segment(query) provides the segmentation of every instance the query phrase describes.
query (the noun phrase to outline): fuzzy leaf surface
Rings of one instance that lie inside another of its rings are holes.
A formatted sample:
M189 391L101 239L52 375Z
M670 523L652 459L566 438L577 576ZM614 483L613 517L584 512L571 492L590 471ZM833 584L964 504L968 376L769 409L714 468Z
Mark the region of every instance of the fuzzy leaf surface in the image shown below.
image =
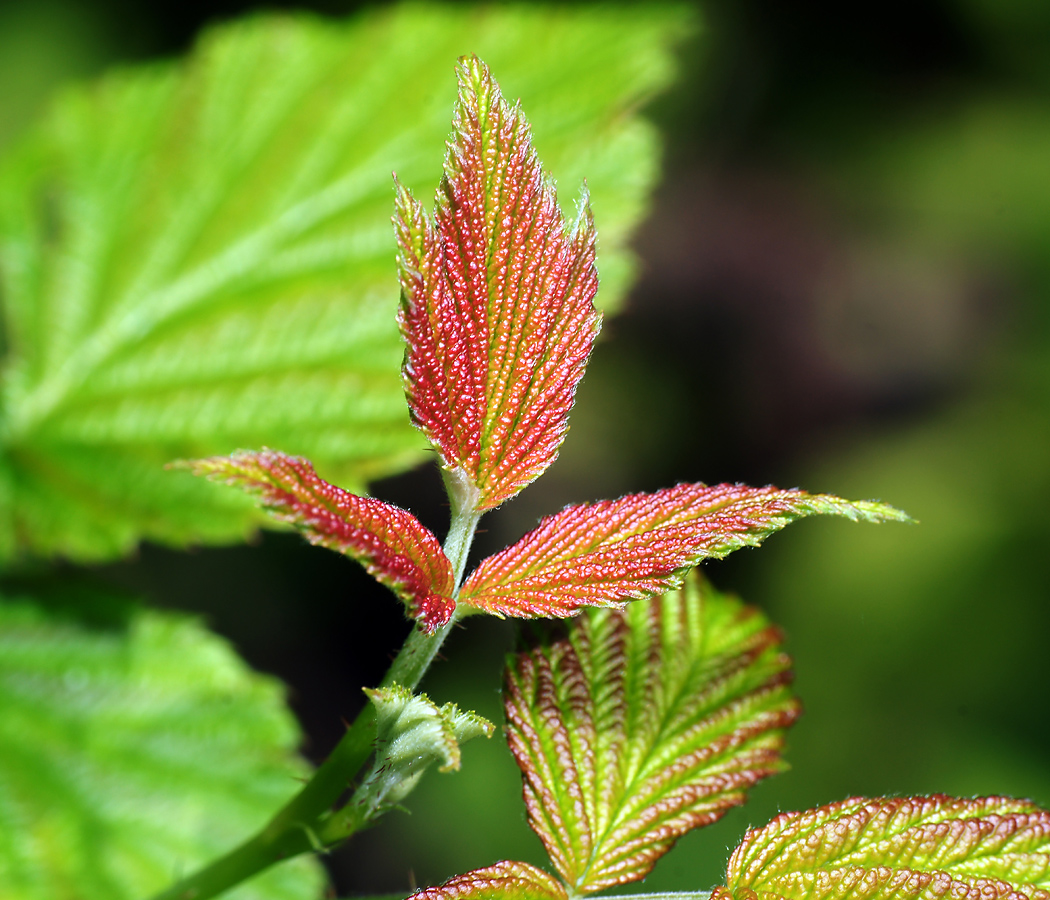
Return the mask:
M509 548L485 559L464 584L459 601L486 612L514 616L572 616L583 607L608 605L651 596L681 584L686 570L707 558L720 558L739 548L759 545L766 537L798 519L813 515L840 515L859 522L908 521L908 516L886 505L869 501L851 502L836 497L768 487L755 488L737 484L683 484L655 492L628 495L618 499L573 506L543 519L538 527Z
M566 900L567 894L563 885L537 867L521 862L502 861L494 865L457 876L440 886L419 891L411 896L408 900Z
M854 798L808 811L783 814L764 827L749 831L732 855L727 872L727 886L715 891L714 900L832 900L849 897L853 900L933 900L944 896L953 900L988 900L994 898L1045 900L1050 897L1050 814L1028 802L1002 797L964 799L935 795L878 799Z
M272 446L307 457L350 489L423 460L424 442L406 415L399 371L404 348L396 325L391 169L412 189L437 184L455 89L453 61L463 53L479 52L495 67L509 92L524 99L548 165L571 185L588 176L602 238L603 302L615 307L630 277L626 242L655 181L655 133L634 111L672 76L668 44L686 26L687 11L659 8L577 9L411 5L374 10L343 22L306 17L257 17L210 30L185 62L132 67L65 94L38 127L0 163L0 283L5 331L3 437L0 446L0 556L56 554L82 560L111 558L144 539L173 543L238 540L264 520L245 498L162 466L172 459L223 455L242 447Z
M748 787L781 769L782 732L798 715L799 707L790 690L790 660L779 648L780 634L756 611L716 591L694 574L680 590L619 610L591 610L569 624L567 637L519 654L507 671L505 699L510 747L522 771L529 822L543 842L558 872L572 889L585 893L641 879L683 833L719 819L728 809L743 802Z
M397 804L408 795L428 768L435 764L444 772L460 769L461 743L480 736L491 737L494 730L492 723L473 713L461 711L452 702L438 707L424 694L414 694L406 688L396 685L390 688L366 689L366 693L377 710L377 748L374 766L352 801L361 809L362 818L367 820L383 809Z
M51 616L36 604L4 598L0 605L0 894L6 900L141 900L167 887L175 873L195 869L254 831L295 792L308 767L294 753L301 736L277 682L251 672L227 644L187 617L140 611L119 627L89 627ZM322 895L322 874L313 860L302 858L271 870L228 894L231 900L315 900Z
M565 223L550 178L543 173L522 108L507 103L487 66L473 56L459 61L459 95L443 178L438 189L433 220L407 190L399 189L396 218L402 298L398 320L407 345L403 374L412 419L440 453L443 466L474 486L471 499L477 511L491 509L518 492L551 465L567 430L569 410L601 321L593 303L598 287L593 219L585 197L575 225Z
M428 633L447 622L453 611L454 574L438 539L408 511L376 499L354 495L319 478L309 460L268 450L257 453L241 451L229 457L213 457L188 464L195 473L241 487L259 499L265 509L279 521L295 526L312 543L332 549L358 560L379 581L388 587L404 602L409 613Z

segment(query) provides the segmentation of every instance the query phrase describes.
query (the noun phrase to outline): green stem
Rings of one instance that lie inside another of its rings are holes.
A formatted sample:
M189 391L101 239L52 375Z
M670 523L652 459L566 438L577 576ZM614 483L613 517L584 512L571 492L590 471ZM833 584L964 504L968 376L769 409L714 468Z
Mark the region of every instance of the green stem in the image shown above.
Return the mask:
M262 831L230 852L155 896L152 900L207 900L257 874L277 862L310 850L318 850L345 839L368 823L345 815L330 817L332 807L371 756L375 740L375 709L369 704L364 707L337 746L301 791L282 808ZM447 624L428 636L414 627L381 683L382 688L397 684L415 690L458 618L455 614ZM463 576L470 547L480 515L472 510L464 513L454 508L450 530L445 543L445 552L452 566L457 590Z

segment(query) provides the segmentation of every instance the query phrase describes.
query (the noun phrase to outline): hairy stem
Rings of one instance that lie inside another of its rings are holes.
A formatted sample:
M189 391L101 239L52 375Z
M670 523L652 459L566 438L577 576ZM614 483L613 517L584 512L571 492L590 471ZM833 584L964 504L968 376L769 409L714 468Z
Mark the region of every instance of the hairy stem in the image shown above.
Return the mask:
M372 755L375 739L375 709L369 702L360 712L335 749L304 786L273 818L262 831L233 850L155 896L152 900L207 900L248 879L277 862L311 850L322 850L349 837L368 823L350 809L332 816L332 807ZM428 636L414 627L381 682L382 688L398 684L413 690L417 687L458 618L455 614L451 621ZM445 552L452 564L457 589L462 580L470 547L480 515L472 510L462 511L454 505L451 525L445 544Z

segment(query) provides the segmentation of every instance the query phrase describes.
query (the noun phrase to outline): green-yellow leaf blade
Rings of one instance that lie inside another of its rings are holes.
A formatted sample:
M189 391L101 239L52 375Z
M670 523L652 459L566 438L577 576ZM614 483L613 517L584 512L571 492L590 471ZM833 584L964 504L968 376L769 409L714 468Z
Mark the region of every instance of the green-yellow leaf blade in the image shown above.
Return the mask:
M691 829L714 821L743 800L748 786L781 769L782 733L800 710L789 689L790 661L779 649L779 635L760 614L713 590L694 574L682 589L620 610L591 610L571 622L567 637L519 654L507 672L508 741L523 773L530 824L542 839L558 872L573 890L585 893L643 878L677 839Z
M640 215L655 173L655 136L634 110L671 77L667 44L687 18L680 9L573 10L406 5L375 11L341 23L301 17L254 18L211 31L185 62L128 69L66 95L20 148L0 164L0 289L10 350L4 373L4 426L0 476L0 552L106 559L146 538L170 542L236 540L260 521L248 503L160 467L169 459L223 455L241 447L271 446L313 459L324 476L360 493L366 481L422 461L423 441L409 423L398 373L403 350L395 321L397 298L390 173L394 168L408 187L429 189L437 181L455 90L453 60L474 51L499 68L507 90L530 106L537 143L554 174L576 186L587 172L597 222L602 231L603 304L615 306L626 284L628 232Z
M762 828L749 831L731 857L727 873L727 885L714 893L721 900L909 900L1009 898L1013 900L1047 900L1050 896L1050 814L1028 802L1002 797L963 799L936 795L930 796L873 799L853 798L801 813L784 813Z
M440 886L423 890L412 895L410 900L566 900L567 894L563 886L537 867L521 862L502 861L491 866L458 876Z

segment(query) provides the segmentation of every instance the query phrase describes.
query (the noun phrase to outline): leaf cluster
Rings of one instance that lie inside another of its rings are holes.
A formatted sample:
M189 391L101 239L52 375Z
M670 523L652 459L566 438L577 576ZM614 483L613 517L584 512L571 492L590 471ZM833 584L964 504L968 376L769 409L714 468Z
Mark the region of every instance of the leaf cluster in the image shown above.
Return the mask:
M114 601L58 585L56 604L29 595L42 562L115 560L146 540L178 545L238 541L271 520L249 498L166 466L171 460L270 444L310 455L327 475L362 493L367 481L419 463L425 445L406 414L398 368L404 350L396 323L395 239L389 227L392 167L409 186L436 182L454 88L449 63L464 52L482 50L531 105L537 134L558 174L577 179L585 167L606 233L601 253L606 308L616 308L632 268L625 240L642 211L655 174L655 136L636 108L670 79L669 35L686 20L684 11L441 7L416 4L389 7L342 21L296 16L257 16L209 30L186 59L128 68L63 92L44 119L0 160L0 301L4 335L0 440L0 576L17 574L30 591L0 597L0 823L0 894L12 900L143 897L252 831L292 796L309 767L294 753L301 738L275 682L252 675L225 644L185 618L130 610L116 617L94 614ZM238 887L233 896L267 898L317 896L321 870L305 858ZM461 727L449 725L452 743L466 738ZM427 721L448 721L444 706Z

